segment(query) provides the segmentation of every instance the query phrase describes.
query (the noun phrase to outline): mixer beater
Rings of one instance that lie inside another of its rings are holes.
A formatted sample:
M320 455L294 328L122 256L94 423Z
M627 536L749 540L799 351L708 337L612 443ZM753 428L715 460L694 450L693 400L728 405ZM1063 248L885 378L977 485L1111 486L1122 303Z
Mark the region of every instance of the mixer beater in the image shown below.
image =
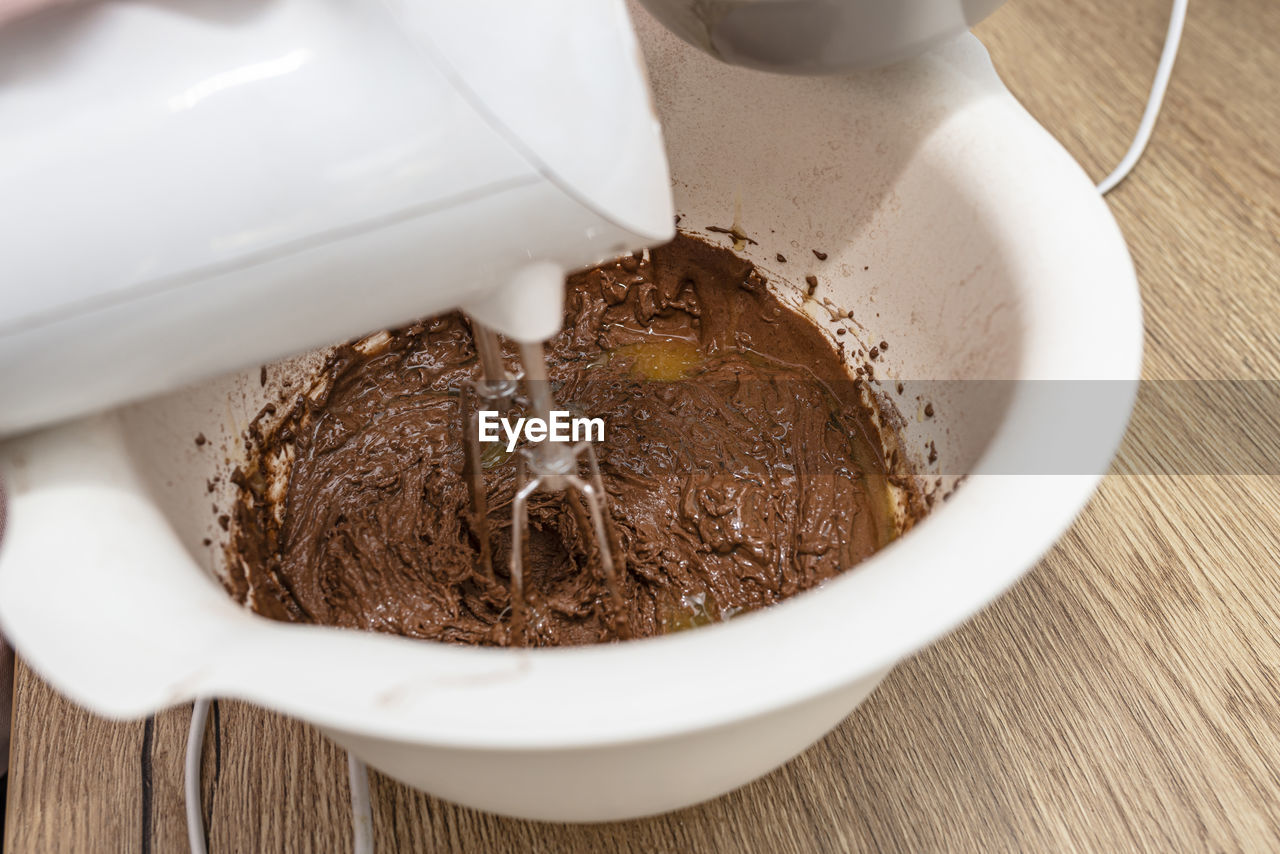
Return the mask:
M614 557L618 551L611 536L607 499L598 459L591 441L557 442L549 434L540 441L533 441L517 450L516 486L512 504L512 537L509 564L511 602L517 621L522 620L528 604L525 594L525 549L528 539L529 501L536 492L561 493L579 531L593 533L602 571L616 614L623 613L619 568ZM460 397L460 420L465 439L464 474L470 493L473 530L477 532L482 570L488 578L496 580L479 428L479 412L492 409L503 416L519 406L549 425L557 408L552 395L544 348L542 342L520 342L519 351L523 372L513 376L506 369L497 332L472 319L472 332L482 371L482 379L464 384Z

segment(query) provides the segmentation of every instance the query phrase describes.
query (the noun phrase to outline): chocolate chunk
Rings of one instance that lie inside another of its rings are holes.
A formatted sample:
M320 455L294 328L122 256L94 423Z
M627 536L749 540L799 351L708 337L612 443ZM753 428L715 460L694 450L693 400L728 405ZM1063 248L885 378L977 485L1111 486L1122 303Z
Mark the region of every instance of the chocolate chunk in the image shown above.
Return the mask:
M735 242L757 244L757 241L749 237L737 227L727 228L719 226L708 226L706 230L710 232L725 234L731 236Z

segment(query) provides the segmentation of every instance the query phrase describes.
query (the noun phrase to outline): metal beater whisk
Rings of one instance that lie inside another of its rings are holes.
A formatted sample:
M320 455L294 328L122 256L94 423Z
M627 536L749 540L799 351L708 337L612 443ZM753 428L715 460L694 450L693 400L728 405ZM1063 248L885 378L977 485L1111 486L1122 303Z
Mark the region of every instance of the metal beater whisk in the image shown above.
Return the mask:
M509 565L513 608L522 608L526 603L524 593L524 550L528 535L528 503L537 491L566 493L565 501L581 531L592 530L599 550L601 565L615 607L621 614L622 600L607 514L607 496L595 451L590 440L573 443L553 442L549 438L518 449L516 489L512 504L512 539ZM473 525L479 536L482 566L488 577L494 578L487 498L484 484L478 414L482 409L495 410L504 416L518 404L549 425L554 407L542 343L520 343L520 356L524 371L520 377L512 377L505 369L496 332L472 320L472 330L483 373L483 380L464 384L459 405L466 446L465 473L472 500ZM590 525L581 505L569 492L576 493L588 507ZM584 459L588 470L585 478L578 473ZM527 394L518 394L519 380L523 379Z

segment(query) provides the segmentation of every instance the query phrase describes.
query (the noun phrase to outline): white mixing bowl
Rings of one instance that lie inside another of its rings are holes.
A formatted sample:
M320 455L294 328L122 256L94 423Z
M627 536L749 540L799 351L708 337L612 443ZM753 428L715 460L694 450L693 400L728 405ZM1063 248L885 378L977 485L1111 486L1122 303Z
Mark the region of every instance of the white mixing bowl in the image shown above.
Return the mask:
M230 504L225 485L207 494L206 480L242 454L239 435L272 390L259 388L257 370L11 442L2 451L11 503L0 558L0 624L31 666L69 697L102 714L131 718L205 694L243 698L316 724L370 765L433 794L482 809L545 820L602 820L644 815L688 805L738 787L796 755L847 716L896 663L951 630L1006 589L1052 545L1090 496L1125 427L1140 361L1141 318L1134 274L1120 233L1084 173L1005 91L977 40L967 36L905 66L849 78L790 78L723 66L661 30L641 12L638 23L667 137L682 227L736 226L759 242L744 247L791 300L807 272L822 280L817 296L852 311L864 328L839 340L891 344L875 365L878 379L1103 379L1126 390L1090 414L1096 437L1073 476L983 473L1010 448L1032 447L1055 453L1031 383L953 383L931 419L904 411L910 456L928 471L974 472L916 528L857 569L783 604L721 624L656 639L587 648L531 650L461 648L366 633L271 622L236 606L215 580L223 533L209 509ZM938 448L935 464L923 457L929 440ZM806 304L831 329L829 314Z

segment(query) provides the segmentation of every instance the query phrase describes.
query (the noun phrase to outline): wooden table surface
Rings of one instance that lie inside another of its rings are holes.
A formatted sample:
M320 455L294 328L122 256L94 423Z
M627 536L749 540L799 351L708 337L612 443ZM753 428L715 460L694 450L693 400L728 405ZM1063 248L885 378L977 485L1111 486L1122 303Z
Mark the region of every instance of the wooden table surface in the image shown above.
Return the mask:
M1131 437L1094 501L1058 547L1010 593L955 634L898 667L873 697L826 739L769 777L713 802L667 816L608 826L557 826L503 819L450 805L373 775L378 850L553 851L732 851L1280 850L1280 479L1264 476L1162 476L1135 473L1159 431ZM1134 175L1109 197L1137 264L1146 315L1146 378L1280 378L1280 4L1267 0L1194 0L1177 70L1152 147ZM72 706L19 667L5 839L9 851L102 850L179 851L185 847L181 768L190 709L171 710L143 723L106 723ZM1014 0L978 29L1010 88L1097 178L1122 155L1140 114L1162 42L1170 0ZM310 728L237 702L217 703L206 744L204 800L211 852L351 849L345 755Z

